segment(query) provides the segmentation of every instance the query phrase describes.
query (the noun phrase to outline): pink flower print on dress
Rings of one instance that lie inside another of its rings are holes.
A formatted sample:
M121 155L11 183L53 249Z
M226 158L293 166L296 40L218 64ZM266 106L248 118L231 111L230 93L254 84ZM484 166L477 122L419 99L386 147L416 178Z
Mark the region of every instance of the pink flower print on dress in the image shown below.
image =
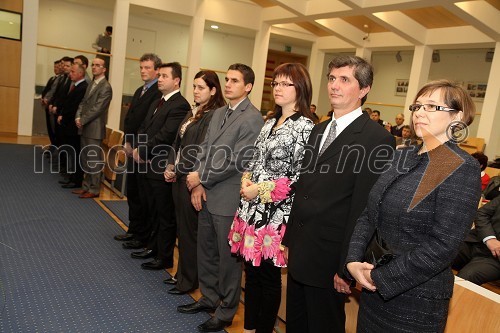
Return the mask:
M275 185L275 187L271 192L271 197L273 202L281 201L282 200L286 199L291 189L290 186L291 181L287 178L286 177L284 178L280 178L274 181Z
M246 223L237 215L235 215L228 237L229 243L231 246L231 253L237 253L239 252L242 245L243 236L245 231L246 225Z
M253 224L252 226L248 226L245 231L244 238L244 242L242 248L240 248L240 252L243 257L246 261L252 261L255 257L255 228Z
M257 233L257 237L255 243L256 252L256 256L262 257L264 259L271 259L279 252L280 237L277 231L273 227L272 225L268 225L261 229Z
M286 261L285 261L283 248L284 248L281 244L281 240L283 239L286 229L286 225L282 223L281 228L279 234L280 240L279 249L276 255L276 265L279 267L286 267Z

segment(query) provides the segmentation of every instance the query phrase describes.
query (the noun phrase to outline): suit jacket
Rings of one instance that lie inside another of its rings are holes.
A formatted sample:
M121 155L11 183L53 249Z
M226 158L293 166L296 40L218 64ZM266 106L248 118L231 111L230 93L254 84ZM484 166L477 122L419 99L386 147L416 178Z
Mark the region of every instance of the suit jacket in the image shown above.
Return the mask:
M471 230L465 240L467 242L479 243L483 243L483 239L488 236L494 236L500 240L500 196L497 196L496 198L487 203L478 210L474 224L475 224L475 228Z
M158 89L158 85L156 81L141 97L143 86L139 87L134 94L129 108L124 121L125 142L129 142L133 148L137 141L137 133L139 128L143 122L153 101L157 100L163 96Z
M80 103L83 99L87 89L88 85L86 81L82 81L69 93L63 104L59 107L58 112L62 117L61 126L61 130L63 135L78 135L78 129L75 123L75 116Z
M106 132L105 126L107 121L107 116L108 110L112 97L112 88L106 79L102 79L92 91L93 82L88 85L85 95L76 112L75 119L80 118L81 124L83 125L81 135L87 138L101 140L105 138Z
M396 139L396 146L404 144L403 143L403 138L399 136ZM409 139L410 141L409 145L418 145L418 144L417 140L416 140L412 138Z
M144 120L138 131L139 138L138 143L138 151L141 159L148 162L147 177L153 179L164 180L163 173L166 167L169 153L173 152L172 145L176 136L180 123L190 109L190 105L179 91L173 95L157 109L160 99L152 103ZM146 136L145 142L143 142L142 134Z
M185 129L183 137L181 138L178 131L173 147L175 152L176 153L169 156L169 164L175 164L177 154L180 153L179 161L176 165L176 175L179 177L186 175L193 170L196 161L196 157L200 150L200 145L205 138L208 127L214 114L214 110L209 110L196 122L191 122ZM190 111L188 113L182 123L183 124L192 116Z
M71 80L68 75L65 74L62 79L58 82L54 95L49 104L51 104L57 107L57 114L60 115L60 111L59 109L64 103L68 95L71 84Z
M238 206L240 198L239 193L242 173L245 169L253 155L255 141L264 123L262 116L258 109L246 97L238 106L221 128L228 105L215 110L204 140L201 145L201 150L197 157L199 162L194 168L199 172L201 181L206 191L207 200L206 204L208 211L212 214L224 216L234 216Z
M57 78L59 76L55 75L50 78L49 79L46 84L41 94L41 98L44 98L46 95L50 90L53 84Z
M433 166L428 161L438 157L427 157L428 154L416 155L420 147L413 146L396 151L390 168L382 174L370 193L367 208L358 221L351 242L347 262L363 261L366 246L376 226L380 235L389 245L396 255L390 262L373 270L371 276L380 295L387 300L402 294L433 299L448 299L452 295L454 277L450 267L458 252L460 246L472 224L480 197L480 167L476 160L453 143L448 142L434 150L434 156L446 156L452 153L464 162L458 165L440 161ZM422 176L447 175L449 176L435 185L428 181L430 192L411 208L411 203L420 184L427 185ZM453 171L455 166L459 167Z
M308 285L323 288L332 288L334 275L344 276L343 269L351 235L356 222L366 205L368 194L379 175L374 169L378 168L379 173L382 163L378 166L376 160L387 160L387 153L385 158L376 158L377 151L386 151L390 155L394 149L395 141L391 134L363 113L346 128L318 158L319 145L321 137L330 121L317 124L312 131L307 144L311 147L306 151L302 164L303 168L296 186L295 197L288 226L283 242L289 249L288 271L295 280Z

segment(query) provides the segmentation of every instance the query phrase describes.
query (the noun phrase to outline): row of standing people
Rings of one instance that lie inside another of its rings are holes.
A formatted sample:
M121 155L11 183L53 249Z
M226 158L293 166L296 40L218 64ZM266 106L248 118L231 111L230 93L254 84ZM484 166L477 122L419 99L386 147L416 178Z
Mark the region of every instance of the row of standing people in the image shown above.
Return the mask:
M103 157L100 147L105 135L105 127L108 109L112 98L112 89L105 77L107 69L104 60L96 58L92 60L92 79L87 75L88 60L85 56L79 55L74 58L66 57L54 62L54 76L49 79L42 94L41 103L45 108L47 128L51 144L46 147L48 157L52 157L51 161L58 164L58 169L66 178L60 181L63 188L82 188L73 192L83 198L93 198L99 195L101 174L94 161L101 161Z
M473 218L479 197L479 168L474 160L450 141L447 132L452 121L472 122L475 107L464 90L448 81L430 82L419 91L411 107L413 131L425 142L417 147L407 147L390 160L395 144L393 136L362 113L361 107L373 83L372 66L359 57L342 56L330 61L328 73L328 95L334 111L332 120L313 126L309 109L312 93L309 75L301 64L282 64L273 73L272 87L276 105L275 116L264 124L260 113L248 98L254 83L254 72L246 65L234 64L227 70L224 96L230 103L226 106L220 98L221 88L214 72L202 71L196 76L194 86L196 107L192 110L179 92L181 73L175 62L153 67L158 70L158 88L162 96L151 103L141 121L135 122L135 137L137 145L125 146L136 168L147 165L147 174L138 172L137 210L133 211L133 196L129 198L131 224L128 233L115 238L141 248L152 235L157 235L156 245L137 253L136 257L157 256L148 268L159 269L171 266L175 228L172 200L176 199L175 216L179 238L179 266L171 293L182 294L199 287L203 296L196 302L180 306L176 309L181 313L214 312L214 316L197 327L201 331L217 331L231 325L239 300L243 258L246 273L245 312L245 331L271 332L281 299L281 267L288 266L287 297L287 332L341 332L345 330L344 302L355 278L363 287L357 331L443 331L453 282L450 264ZM362 254L376 225L398 256L385 266L375 267L365 262ZM138 104L149 83L137 90L127 117L139 114ZM156 163L156 156L169 161L169 167ZM142 176L150 183L141 192ZM167 248L167 258L162 257L161 248ZM168 235L168 241L158 235ZM141 75L144 62L141 57ZM141 143L141 134L147 135Z

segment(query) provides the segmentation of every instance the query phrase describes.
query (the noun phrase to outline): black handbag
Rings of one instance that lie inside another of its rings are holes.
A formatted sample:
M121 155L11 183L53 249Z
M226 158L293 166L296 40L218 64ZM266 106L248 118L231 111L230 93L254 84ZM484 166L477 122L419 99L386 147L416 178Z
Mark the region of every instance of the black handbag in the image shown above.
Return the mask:
M384 265L391 261L395 256L395 255L388 245L382 238L379 234L377 228L376 228L367 246L365 253L365 261L377 267Z

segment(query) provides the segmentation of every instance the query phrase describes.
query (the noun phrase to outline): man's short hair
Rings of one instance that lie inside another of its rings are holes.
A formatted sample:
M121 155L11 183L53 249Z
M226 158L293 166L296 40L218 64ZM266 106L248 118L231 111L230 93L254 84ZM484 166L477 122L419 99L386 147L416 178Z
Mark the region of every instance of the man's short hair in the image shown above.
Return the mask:
M181 85L182 77L182 67L180 63L178 62L170 62L168 63L164 63L159 66L159 68L171 68L172 72L172 77L175 78L179 78L179 86Z
M65 56L59 61L65 62L69 62L73 63L73 61L74 59L70 57L66 56Z
M373 110L372 113L375 113L379 115L380 117L380 111L378 110Z
M357 56L347 55L342 55L337 57L336 57L329 63L327 77L328 77L333 68L340 68L345 67L354 68L354 76L358 82L361 89L372 86L373 80L373 69L372 65L362 58ZM368 93L361 99L361 105L363 105L367 98Z
M105 30L110 33L112 33L112 26L107 26Z
M85 68L88 68L89 62L88 58L86 56L82 55L78 55L73 58L75 59L80 59Z
M252 68L247 65L239 63L236 63L229 66L228 70L235 70L240 72L243 76L244 83L245 85L250 83L253 86L255 79L255 74Z
M140 59L140 62L148 61L152 61L154 64L154 69L158 69L162 64L162 60L156 54L152 53L146 53L142 55Z

